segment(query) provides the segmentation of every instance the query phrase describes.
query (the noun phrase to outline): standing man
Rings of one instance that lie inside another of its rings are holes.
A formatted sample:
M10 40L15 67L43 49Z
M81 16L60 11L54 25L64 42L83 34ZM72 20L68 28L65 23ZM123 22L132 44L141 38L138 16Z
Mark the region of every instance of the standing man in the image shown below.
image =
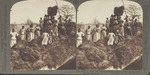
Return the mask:
M79 47L82 43L82 38L84 35L83 31L82 33L79 27L77 34L77 40L76 47Z
M11 35L10 47L12 47L17 43L17 39L18 33L14 31L16 30L14 29L11 30L13 31L9 34Z

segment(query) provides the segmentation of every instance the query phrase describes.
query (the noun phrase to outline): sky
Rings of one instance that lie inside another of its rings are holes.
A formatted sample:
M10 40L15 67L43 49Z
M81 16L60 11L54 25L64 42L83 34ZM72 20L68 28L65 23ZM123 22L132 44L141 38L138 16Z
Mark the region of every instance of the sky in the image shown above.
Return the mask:
M26 1L21 1L13 5L11 9L10 20L11 25L13 23L20 24L25 22L27 18L28 20L28 18L31 19L33 22L38 23L39 23L40 16L41 17L43 18L46 13L47 15L47 11L48 7L53 6L57 5L56 4L55 0L24 0ZM59 7L61 7L63 5L68 5L72 7L74 6L70 3L66 1L58 0L57 0L58 6ZM56 18L57 20L57 18L59 14L57 14ZM73 20L75 21L75 17ZM74 13L73 13L74 15L76 14ZM74 10L75 12L75 9Z
M116 7L118 7L123 5L122 0L90 0L92 1L88 1L86 2L81 4L78 9L78 15L76 16L78 16L77 20L78 18L78 23L88 24L93 22L94 19L96 19L101 23L105 23L107 17L110 18L110 15L113 14L114 7L118 6ZM138 3L131 1L124 0L124 2L125 8L129 6L130 4L135 5L139 7L141 7ZM122 19L125 17L125 12L124 15L123 14ZM143 12L140 14L143 15ZM142 19L139 20L142 22ZM142 12L142 7L141 10Z
M10 19L11 24L13 23L20 24L25 22L25 20L29 18L30 19L34 22L37 23L39 23L40 16L41 17L43 18L46 13L47 15L47 8L50 6L55 6L56 4L55 0L24 0L26 1L21 1L13 5L11 10ZM123 4L121 0L90 0L92 1L88 1L81 4L78 9L78 16L77 20L78 18L78 23L82 23L81 22L85 24L92 23L94 19L96 19L100 22L104 24L107 16L109 18L112 13L113 15L113 11L114 7L118 6L122 6ZM70 3L65 1L59 0L57 0L59 7L63 5L68 5L72 7L74 6ZM125 8L129 5L132 4L140 7L140 5L138 3L131 1L124 0ZM124 14L122 18L125 17L125 14ZM58 13L56 17L57 19L58 15ZM75 18L72 20L75 21ZM139 20L142 21L142 19ZM143 14L142 12L141 15ZM142 8L141 9L142 11ZM74 10L75 12L75 9ZM75 16L75 13L74 14Z

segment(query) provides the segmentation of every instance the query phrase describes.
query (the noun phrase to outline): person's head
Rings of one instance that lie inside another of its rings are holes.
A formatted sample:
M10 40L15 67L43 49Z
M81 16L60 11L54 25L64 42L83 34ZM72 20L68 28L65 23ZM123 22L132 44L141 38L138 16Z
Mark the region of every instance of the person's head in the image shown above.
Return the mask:
M15 32L15 29L13 27L12 32Z
M108 16L106 19L108 20Z
M79 27L78 32L81 32L80 28Z
M137 22L137 19L135 19L135 22Z
M88 26L88 30L89 29L92 27Z
M40 19L41 20L42 20L41 16Z
M69 23L71 20L72 19L69 19Z
M24 29L24 26L22 26L22 29Z
M97 24L96 27L99 28L99 24Z
M30 28L33 28L33 24L30 24Z
M111 14L111 18L112 17L115 15Z
M103 26L105 26L104 23Z

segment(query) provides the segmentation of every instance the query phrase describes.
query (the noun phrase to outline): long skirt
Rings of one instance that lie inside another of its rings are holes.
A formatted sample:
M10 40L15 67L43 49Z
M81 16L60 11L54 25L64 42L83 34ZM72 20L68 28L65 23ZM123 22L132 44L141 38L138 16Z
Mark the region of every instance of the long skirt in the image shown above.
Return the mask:
M107 43L107 45L113 45L114 43L114 37L110 37Z
M95 33L93 37L93 42L97 42L100 38L100 33L96 32Z
M47 45L48 43L48 37L44 37L42 41L42 45Z
M34 38L34 33L30 32L28 38L28 42L31 42Z
M25 34L21 34L20 38L21 40L25 40L26 36L25 38Z
M106 31L102 31L101 35L102 33L101 37L103 40L106 36L107 38L107 32Z
M36 31L35 38L39 38L41 35L40 31L38 31L40 30Z
M77 39L76 47L79 47L82 43L82 39Z
M17 39L11 39L10 43L10 47L12 47L17 43L16 40Z
M49 36L49 43L50 45L53 41L53 40L52 36Z
M87 40L91 40L91 35L89 34L87 34L86 37Z

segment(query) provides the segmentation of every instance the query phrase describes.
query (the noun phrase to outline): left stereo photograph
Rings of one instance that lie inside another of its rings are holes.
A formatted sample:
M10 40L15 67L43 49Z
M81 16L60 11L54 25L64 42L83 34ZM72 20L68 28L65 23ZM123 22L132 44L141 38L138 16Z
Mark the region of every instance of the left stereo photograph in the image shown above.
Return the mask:
M76 15L74 6L70 3L66 1L62 0L27 0L25 1L21 1L13 5L10 12L10 44L11 52L10 56L11 56L10 64L11 70L15 70L20 71L27 70L63 70L76 69L76 57L75 59L76 53Z

